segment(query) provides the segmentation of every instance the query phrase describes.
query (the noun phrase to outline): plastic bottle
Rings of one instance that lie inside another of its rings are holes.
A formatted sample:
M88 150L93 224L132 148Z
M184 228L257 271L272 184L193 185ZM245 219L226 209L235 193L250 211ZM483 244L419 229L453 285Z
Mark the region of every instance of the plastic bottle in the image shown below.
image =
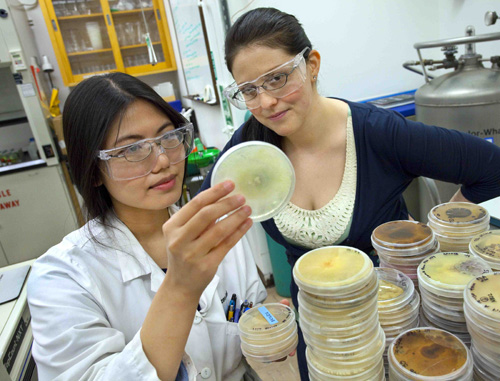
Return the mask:
M38 160L39 158L36 144L34 138L32 137L29 142L28 149L27 149L29 156L31 160Z

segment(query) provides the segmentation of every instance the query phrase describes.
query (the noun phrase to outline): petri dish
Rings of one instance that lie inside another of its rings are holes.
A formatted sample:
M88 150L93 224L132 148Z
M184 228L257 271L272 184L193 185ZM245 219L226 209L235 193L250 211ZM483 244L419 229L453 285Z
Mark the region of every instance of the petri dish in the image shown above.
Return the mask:
M238 325L241 341L241 348L244 355L260 362L271 362L285 357L295 349L298 343L297 326L295 319L295 315L291 308L279 303L268 303L270 304L258 305L247 311L239 320Z
M262 305L257 305L246 312L241 317L238 324L240 335L244 337L258 338L259 336L266 337L272 335L274 336L282 331L293 330L295 323L295 315L292 309L289 307L280 303L269 303ZM273 317L266 316L266 309ZM259 308L265 306L265 310Z
M240 194L244 196L247 204L252 208L251 219L257 222L272 218L290 201L295 185L295 174L292 164L283 151L271 144L258 141L249 141L237 145L231 148L220 157L213 169L211 179L212 185L231 179L235 184L235 188L231 194Z
M354 321L349 324L349 320L338 321L325 319L321 320L310 316L299 306L300 322L306 321L306 324L309 324L311 331L320 334L331 337L332 336L334 337L337 332L344 334L348 332L353 332L357 326L360 330L365 330L368 326L368 322L377 320L378 324L378 313L376 309L370 312L365 318Z
M444 319L436 315L433 311L428 309L426 304L422 302L421 307L421 317L424 316L424 319L431 323L432 326L448 331L454 334L461 333L467 333L467 327L465 322L455 322L450 320Z
M412 328L418 327L420 322L420 317L418 313L414 318L413 320L397 325L381 325L384 331L386 336L386 340L392 340L396 337L402 332ZM389 342L385 345L387 346L391 343Z
M242 352L245 357L250 358L254 360L259 362L266 363L273 362L285 358L292 352L295 350L298 344L298 336L296 331L292 337L291 335L288 341L281 342L274 346L269 348L254 347L252 348L248 346L242 341L241 346Z
M329 337L310 329L310 324L305 326L301 324L301 328L304 335L305 340L308 345L323 347L326 349L335 350L343 349L348 350L361 347L371 340L374 336L378 334L379 328L378 324L375 323L368 326L363 327L363 330L357 334L345 337L337 338L339 337Z
M341 311L340 313L349 309L355 309L365 305L370 302L377 299L378 289L378 279L374 271L372 269L372 274L366 283L362 284L362 287L351 293L339 295L338 296L313 294L302 289L303 295L307 302L319 308L328 309L335 311Z
M310 320L327 323L333 326L348 326L364 320L374 312L377 310L377 302L375 298L355 307L342 309L336 309L322 308L310 303L307 295L300 291L298 294L299 314L301 317L305 313Z
M361 346L350 349L340 348L342 349L321 347L313 347L316 353L326 360L335 361L340 361L344 360L353 361L358 361L363 362L380 354L381 356L385 348L385 334L382 328L378 326L377 333Z
M488 226L490 217L488 211L484 208L475 204L464 202L449 202L434 206L428 214L429 226L437 231L460 234L461 233L467 234L482 228L484 224Z
M443 329L453 334L462 340L466 344L470 344L470 335L468 331L466 326L460 325L461 331L453 330L453 327L442 327L438 324L431 320L426 314L426 312L422 306L421 308L419 317L420 323L419 327L432 327L436 328Z
M436 240L433 242L435 242L431 249L423 253L415 255L389 255L384 253L380 251L378 252L378 256L386 262L395 266L405 267L412 268L416 268L420 263L424 259L428 256L434 253L441 252L439 242L440 241Z
M439 304L446 307L448 309L456 311L463 311L463 303L464 305L463 295L458 295L454 298L441 296L436 295L429 291L424 287L419 287L419 291L422 297L427 301L435 304Z
M469 248L470 252L479 256L485 260L492 268L496 270L500 270L500 230L493 230L484 232L474 236L470 242Z
M458 252L444 252L431 255L422 261L418 268L418 278L420 287L424 287L434 294L442 296L462 296L463 292L469 281L476 277L492 272L491 267L483 260L479 257L470 254Z
M415 221L399 220L385 223L377 227L373 232L371 236L372 243L376 251L381 251L391 255L414 255L428 251L434 244L434 234L431 228L425 224Z
M500 272L495 272L493 273L484 275L471 280L464 292L465 307L478 312L481 320L490 325L497 323L500 325Z
M379 308L379 320L382 326L386 326L399 325L412 320L416 317L418 317L420 304L420 297L418 292L414 292L411 299L405 304L396 309L388 310L383 310Z
M406 275L411 279L415 286L418 286L417 267L418 266L412 267L400 266L391 264L386 262L381 258L379 262L379 266L382 268L390 268L398 270Z
M373 263L369 257L361 251L355 248L344 246L328 246L307 252L299 258L293 269L293 273L294 279L300 289L312 294L319 295L343 295L351 293L364 286L373 274Z
M401 305L403 305L410 299L414 292L414 285L410 278L405 274L397 269L378 267L375 271L379 280L378 301L378 305L379 309L394 309Z
M474 331L478 335L482 337L485 342L489 342L493 344L497 352L500 356L500 332L498 328L492 328L480 323L478 324L468 309L465 309L464 312L467 320L468 328L470 332Z
M500 324L498 320L492 317L485 315L480 311L476 310L476 308L470 305L469 299L464 299L464 313L468 325L473 324L476 326L480 326L486 331L490 332L494 332L494 335L500 335Z
M460 252L469 253L469 245L471 238L472 240L473 235L468 236L466 239L461 241L452 237L442 236L436 233L436 238L440 244L440 252Z
M483 380L493 380L497 377L500 372L500 366L493 361L487 361L484 356L485 355L479 352L474 343L471 346L471 352L473 357L474 363L474 371L479 370L479 375L478 379Z
M379 356L375 356L367 361L357 362L351 362L344 360L339 362L331 361L327 361L309 347L306 347L306 357L309 370L312 380L354 380L358 381L375 380L383 380L384 367L382 354L383 350Z
M449 322L460 323L465 324L465 318L463 310L454 310L448 309L445 305L433 303L424 297L422 299L422 305L426 310L431 312L435 316L441 319L445 320Z
M297 326L295 325L293 330L280 338L274 337L272 341L269 340L264 343L262 340L259 340L251 342L248 340L241 340L241 346L245 353L249 354L253 356L277 356L278 359L287 356L295 348L290 348L291 346L296 345L297 338ZM281 355L281 352L287 350L289 351L283 355Z
M332 338L337 339L343 339L358 335L375 325L379 326L379 321L378 312L375 310L365 321L345 327L333 327L327 324L328 322L318 324L318 323L311 320L306 316L300 316L300 325L303 331L308 331L311 336L315 335L320 340Z
M479 349L484 358L489 358L493 360L493 363L500 364L500 342L488 336L484 336L482 333L478 332L478 326L472 325L474 326L469 327L469 331L472 341L478 350Z
M434 328L424 327L426 328L417 328L406 331L399 335L391 344L388 351L389 362L392 369L395 373L409 378L413 380L427 379L427 377L446 377L445 380L457 379L467 372L472 365L472 360L464 343L454 335L446 331Z

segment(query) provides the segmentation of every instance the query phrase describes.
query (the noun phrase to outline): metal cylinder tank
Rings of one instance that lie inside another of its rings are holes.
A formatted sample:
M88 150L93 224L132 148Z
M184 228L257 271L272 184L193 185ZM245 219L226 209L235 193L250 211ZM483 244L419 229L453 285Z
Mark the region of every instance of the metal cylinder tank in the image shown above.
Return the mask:
M476 53L476 43L496 40L500 40L500 33L485 34L476 36L472 26L467 26L466 31L466 36L455 38L420 43L414 44L420 59L420 63L426 83L415 92L416 120L424 123L462 131L480 137L500 146L500 56L483 59L481 55ZM458 189L459 185L423 178L418 178L418 184L420 221L427 222L427 214L432 207L441 202L448 202ZM442 47L446 58L440 61L423 60L420 49ZM428 66L432 68L444 68L453 69L453 72L431 79L426 70ZM465 53L457 60L455 56L457 49L457 45L465 45ZM487 61L491 68L486 68L482 63Z
M455 71L438 77L423 85L415 94L416 119L426 124L433 125L459 130L488 140L500 147L500 71L494 64L492 68L485 68L480 61L480 55L475 55L464 59Z

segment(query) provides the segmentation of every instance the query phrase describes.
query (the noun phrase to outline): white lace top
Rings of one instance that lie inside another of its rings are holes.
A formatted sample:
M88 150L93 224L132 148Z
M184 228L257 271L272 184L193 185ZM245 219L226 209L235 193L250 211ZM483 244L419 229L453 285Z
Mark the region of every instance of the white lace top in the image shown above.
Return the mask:
M347 122L346 147L346 159L342 183L337 193L331 201L318 210L309 210L303 209L289 202L281 212L274 218L275 224L286 240L296 245L312 249L335 244L341 237L345 238L349 232L354 206L356 190L357 161L351 113L349 109Z

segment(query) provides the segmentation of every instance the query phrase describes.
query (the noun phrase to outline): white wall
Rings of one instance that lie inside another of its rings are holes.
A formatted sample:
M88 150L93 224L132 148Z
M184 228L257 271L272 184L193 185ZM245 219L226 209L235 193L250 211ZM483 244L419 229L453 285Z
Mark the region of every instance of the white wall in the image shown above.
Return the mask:
M440 0L439 15L439 24L440 38L444 38L464 36L466 26L471 25L475 27L476 34L483 34L496 33L500 32L500 21L491 26L486 26L484 22L484 16L487 11L495 11L500 14L500 0ZM483 58L488 58L494 55L500 55L500 41L483 42L476 45L476 49L478 53L483 55ZM464 44L458 47L460 55L464 53ZM485 63L485 67L490 67L490 63Z

